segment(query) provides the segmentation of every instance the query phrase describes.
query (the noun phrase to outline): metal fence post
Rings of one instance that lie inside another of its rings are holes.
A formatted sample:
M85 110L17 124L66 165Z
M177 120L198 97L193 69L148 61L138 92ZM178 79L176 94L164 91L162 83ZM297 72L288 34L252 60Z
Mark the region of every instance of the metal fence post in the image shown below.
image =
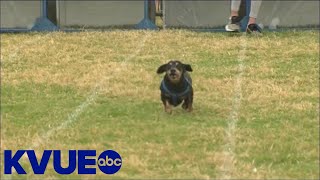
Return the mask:
M41 0L41 15L40 17L36 19L36 21L34 25L31 29L33 31L54 31L58 30L58 27L49 20L47 16L47 0Z
M149 19L148 13L149 15L148 5L148 3L149 5L148 0L144 0L144 16L143 20L139 22L136 26L137 29L150 29L154 30L159 28Z

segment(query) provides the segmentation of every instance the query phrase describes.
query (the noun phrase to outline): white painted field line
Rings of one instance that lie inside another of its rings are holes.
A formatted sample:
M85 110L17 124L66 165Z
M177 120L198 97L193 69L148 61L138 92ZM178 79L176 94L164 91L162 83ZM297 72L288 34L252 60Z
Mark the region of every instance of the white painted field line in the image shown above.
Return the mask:
M88 106L96 100L98 94L99 94L101 86L104 82L105 80L109 80L108 76L103 76L102 78L95 86L92 90L90 94L83 103L80 104L73 112L69 114L67 119L62 123L58 126L51 129L45 134L40 136L41 137L37 141L33 142L32 146L28 149L33 149L39 146L39 143L47 141L54 133L60 130L65 128L70 124L76 121L80 114L86 110ZM129 56L123 61L122 61L121 65L123 65L128 61L132 59L137 56L145 45L145 43L147 39L150 35L148 34L143 37L142 41L139 45L135 52Z
M68 114L68 118L62 123L58 126L54 127L45 133L41 135L39 139L35 140L29 148L26 148L32 150L36 148L42 143L46 143L49 138L54 134L63 129L68 127L71 123L73 123L78 119L79 115L83 112L88 108L90 104L94 103L100 91L102 85L104 81L110 79L106 76L103 76L103 77L95 86L91 91L85 101L80 104L72 113ZM143 37L142 42L138 42L139 44L135 52L127 57L124 61L122 61L121 65L123 65L128 61L132 59L138 55L141 51L145 45L146 40L150 37L150 32ZM3 179L7 180L11 180L12 179L12 175L3 175Z
M52 34L50 33L48 33L43 36L40 36L36 39L31 40L23 42L16 47L15 49L10 51L10 53L6 59L1 59L1 64L4 63L8 63L13 62L15 61L20 50L26 47L34 45L48 36ZM1 174L4 180L11 180L12 178L12 176L11 175ZM0 179L2 179L1 177Z
M224 159L221 172L220 173L221 179L231 179L232 173L234 169L235 153L234 155L235 145L235 132L239 118L239 110L241 106L242 94L242 85L243 75L245 67L244 62L243 62L246 57L247 46L246 35L244 32L243 34L240 38L240 41L241 49L239 53L238 60L238 75L237 73L234 89L234 96L232 102L232 108L228 118L228 125L226 129L225 130L226 137L225 139L226 143L224 147L223 155Z

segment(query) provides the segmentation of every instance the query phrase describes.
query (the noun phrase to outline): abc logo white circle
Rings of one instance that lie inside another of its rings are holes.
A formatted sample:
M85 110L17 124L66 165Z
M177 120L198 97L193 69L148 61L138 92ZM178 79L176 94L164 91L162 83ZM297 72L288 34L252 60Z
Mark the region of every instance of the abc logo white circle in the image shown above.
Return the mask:
M115 151L111 150L107 150L103 152L102 152L98 158L97 161L98 166L100 170L106 174L113 174L119 171L122 165L122 159L120 155Z

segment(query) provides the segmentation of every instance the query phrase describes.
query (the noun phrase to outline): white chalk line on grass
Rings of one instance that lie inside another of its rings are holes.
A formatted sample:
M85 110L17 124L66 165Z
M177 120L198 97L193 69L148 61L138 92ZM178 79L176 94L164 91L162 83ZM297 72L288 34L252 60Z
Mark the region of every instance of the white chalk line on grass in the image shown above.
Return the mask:
M4 63L4 64L9 63L11 63L17 60L17 56L19 52L21 49L26 47L35 45L37 43L52 34L50 33L40 36L36 39L31 40L23 42L23 43L19 45L13 50L11 50L9 56L8 54L8 58L1 58L1 64ZM7 180L11 180L12 178L12 176L10 175L3 174L3 179ZM0 176L1 178L1 174Z
M106 80L110 80L107 76L103 76L101 80L97 83L96 84L89 95L84 102L79 105L70 115L69 113L67 120L55 128L50 129L45 135L41 136L40 140L34 142L32 146L28 149L32 149L38 147L38 146L41 141L49 139L54 132L56 132L67 127L70 124L77 120L78 117L91 103L95 102L96 99L99 92L102 87L101 86ZM147 35L143 37L142 43L141 43L133 54L129 55L126 59L121 62L121 65L125 65L126 62L132 59L138 55L141 51L144 46L147 39L150 35L148 33Z
M239 110L241 106L242 94L242 86L243 74L245 69L244 60L246 57L247 46L246 35L247 34L243 33L240 38L241 38L240 41L241 47L238 58L238 75L237 73L234 89L234 94L232 102L232 108L228 118L228 125L226 129L225 128L226 139L225 137L226 144L224 145L223 158L224 158L220 175L222 179L231 179L232 173L234 169L235 153L234 154L235 148L235 135L236 131L237 123L239 119Z
M81 113L86 110L88 106L96 100L97 96L99 93L101 86L102 85L104 81L110 79L106 76L102 76L105 78L103 78L97 83L93 89L90 94L83 103L82 103L70 114L68 116L67 120L58 126L49 130L45 135L41 136L40 140L34 142L32 146L28 149L32 149L38 146L40 142L45 140L49 139L54 132L56 132L67 127L70 124L77 120L77 119ZM124 60L121 62L123 66L127 61L129 61L130 60L139 54L141 50L145 45L145 43L147 39L150 35L148 33L147 35L143 37L142 42L138 47L134 53L130 55Z
M104 77L106 78L102 78L95 86L89 94L85 101L80 104L72 113L68 114L68 118L62 123L54 128L52 128L44 134L40 135L40 138L39 138L35 141L33 143L28 149L33 149L37 147L42 143L45 143L52 135L61 130L67 127L72 123L73 123L78 119L79 115L85 111L89 106L90 104L94 103L100 90L101 86L102 85L104 81L110 79L105 76ZM127 57L126 59L121 62L121 65L123 65L128 61L137 56L145 45L146 40L149 38L150 34L146 34L143 38L141 43L138 46L135 52ZM13 176L9 175L5 175L3 176L5 180L11 180Z

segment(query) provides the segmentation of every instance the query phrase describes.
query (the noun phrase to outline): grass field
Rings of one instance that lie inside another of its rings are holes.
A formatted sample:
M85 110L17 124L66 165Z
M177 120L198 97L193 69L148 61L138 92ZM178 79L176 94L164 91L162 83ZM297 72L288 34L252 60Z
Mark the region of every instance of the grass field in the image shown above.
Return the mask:
M62 178L120 178L151 179L182 178L213 179L218 178L249 179L294 178L319 179L319 31L265 33L262 37L252 37L222 33L203 33L175 30L162 31L115 31L107 32L6 34L1 34L1 160L3 157L3 149L34 149L40 154L46 149L60 149L66 152L70 149L95 149L99 152L109 149L115 150L122 156L123 162L121 170L113 176L108 176L100 172L95 176L80 176L75 173L69 176L56 175L50 163L45 175L32 175L29 163L26 159L20 159L21 163L30 174L24 175L3 176L3 159L1 162L2 178L41 178L45 179ZM165 113L160 100L159 84L162 76L156 74L156 68L170 59L179 59L192 65L194 72L191 73L195 92L193 113L187 113L179 107L174 109L171 115ZM67 156L62 162L67 166Z

